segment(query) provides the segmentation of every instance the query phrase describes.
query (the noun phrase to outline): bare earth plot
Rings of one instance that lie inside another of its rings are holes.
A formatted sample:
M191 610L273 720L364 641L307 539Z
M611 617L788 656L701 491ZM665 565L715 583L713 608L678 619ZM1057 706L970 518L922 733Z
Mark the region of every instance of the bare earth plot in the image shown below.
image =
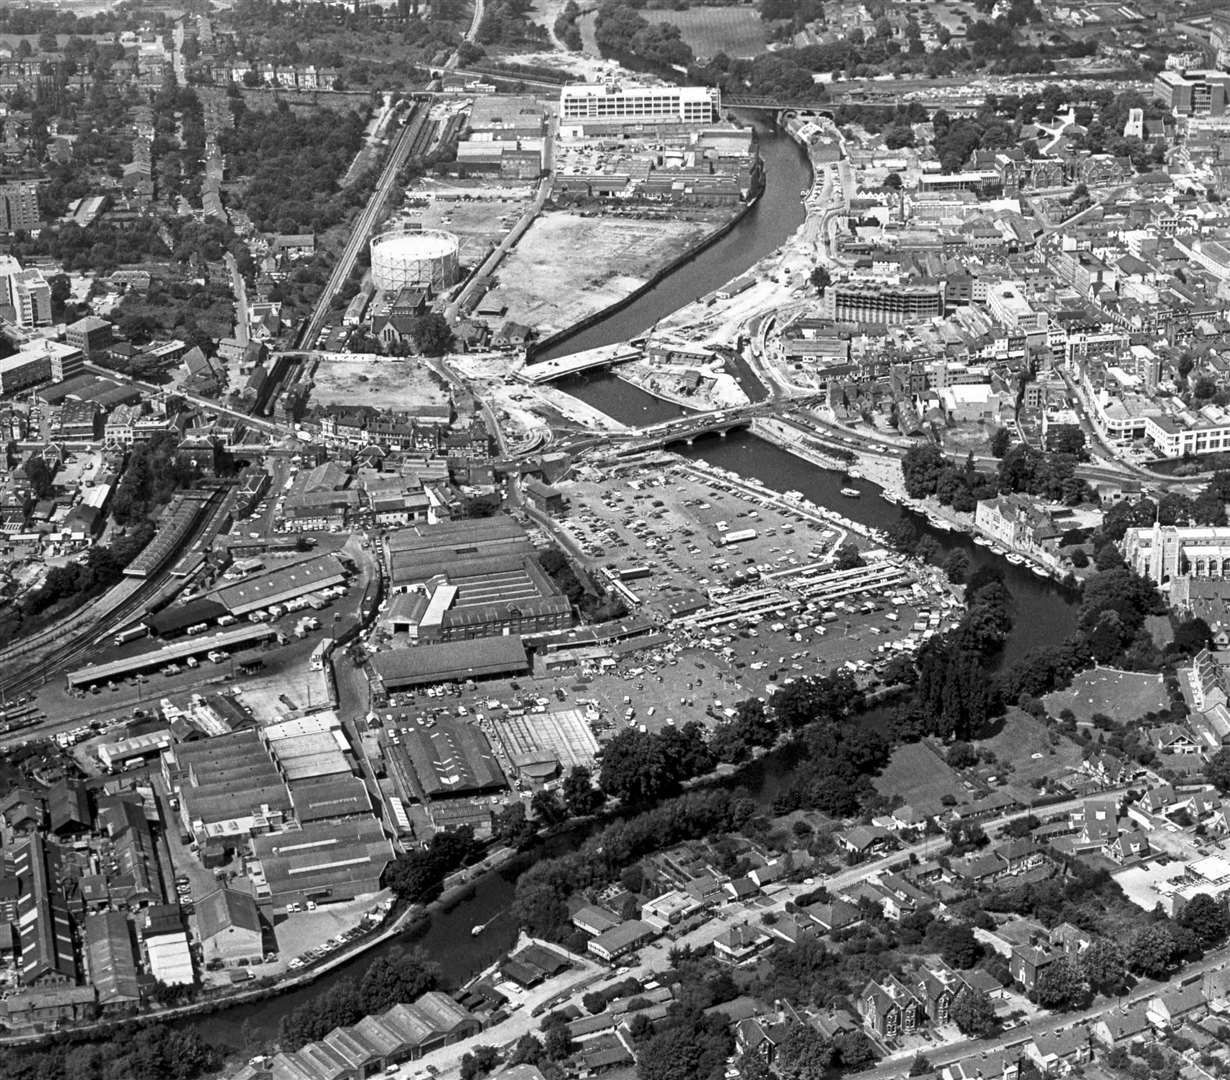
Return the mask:
M753 58L766 50L765 26L754 7L744 6L726 7L700 7L687 10L661 12L662 19L679 27L684 41L691 47L698 58L710 58L722 52L733 58Z
M563 329L620 300L644 284L655 272L701 239L715 227L710 223L589 217L567 212L552 212L540 216L510 254L499 271L499 294L507 304L507 318L533 327L541 335Z
M906 744L896 749L884 770L874 781L875 789L886 796L900 795L906 804L925 811L933 811L939 808L941 797L951 795L961 804L971 802L971 796L956 773L928 746L921 742Z
M1077 675L1069 689L1052 693L1044 699L1048 714L1056 717L1065 708L1071 709L1079 723L1088 723L1094 713L1102 713L1121 723L1135 721L1148 712L1162 710L1168 707L1169 701L1160 675L1121 671L1114 669L1098 667Z
M427 404L446 405L450 398L436 376L416 360L381 358L377 360L323 361L318 364L313 380L312 400L320 405L341 404L394 410Z

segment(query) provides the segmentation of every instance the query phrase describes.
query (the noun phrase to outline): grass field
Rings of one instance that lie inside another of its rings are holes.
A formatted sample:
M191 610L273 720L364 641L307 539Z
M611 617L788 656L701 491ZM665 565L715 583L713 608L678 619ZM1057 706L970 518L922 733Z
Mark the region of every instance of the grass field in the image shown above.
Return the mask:
M1053 744L1048 727L1033 716L1011 707L1000 731L993 738L976 741L975 746L992 750L1000 760L1012 762L1014 771L1007 776L1014 786L1028 785L1031 780L1043 777L1058 777L1079 765L1082 758L1082 748L1060 735Z
M1168 708L1169 700L1159 675L1145 673L1127 672L1101 667L1078 674L1069 689L1052 693L1044 699L1047 712L1056 718L1065 707L1071 709L1079 723L1088 723L1094 713L1102 713L1121 723L1135 721L1147 712Z
M763 23L754 7L746 6L726 7L697 7L681 11L648 11L643 14L652 21L662 20L678 26L686 43L691 46L698 59L706 59L722 53L734 58L751 58L765 51L766 39Z
M906 803L926 813L939 813L943 808L940 801L944 795L951 795L961 804L971 802L971 796L956 773L936 753L923 743L910 743L896 748L885 770L873 781L877 791L887 796L900 795Z

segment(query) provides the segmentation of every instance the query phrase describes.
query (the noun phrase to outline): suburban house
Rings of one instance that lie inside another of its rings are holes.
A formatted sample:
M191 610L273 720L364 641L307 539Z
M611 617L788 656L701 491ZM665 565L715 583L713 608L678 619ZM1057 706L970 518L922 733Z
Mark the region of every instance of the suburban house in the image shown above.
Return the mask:
M1025 1054L1045 1077L1060 1077L1069 1075L1075 1067L1088 1062L1092 1056L1090 1032L1083 1026L1076 1026L1037 1035L1034 1039L1025 1044Z
M1118 1009L1102 1014L1091 1026L1091 1033L1094 1039L1107 1048L1126 1045L1154 1036L1149 1018L1144 1007L1136 1006L1131 1008Z

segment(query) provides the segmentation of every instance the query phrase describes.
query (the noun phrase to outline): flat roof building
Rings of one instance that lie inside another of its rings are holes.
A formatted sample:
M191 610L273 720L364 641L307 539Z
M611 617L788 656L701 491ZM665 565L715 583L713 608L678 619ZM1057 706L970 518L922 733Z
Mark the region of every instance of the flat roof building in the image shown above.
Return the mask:
M1167 108L1180 116L1222 116L1226 111L1230 74L1219 71L1183 71L1163 70L1156 75L1153 86L1154 95Z
M216 590L213 597L233 615L240 616L297 598L308 593L344 583L345 573L339 560L333 555L327 554L309 558L285 567L252 576Z
M82 688L115 680L122 680L136 674L159 669L173 663L181 663L189 657L202 657L213 651L230 651L243 649L265 641L276 636L277 630L271 626L251 625L231 628L211 635L200 635L183 639L168 645L114 661L86 666L68 674L66 680L70 689Z
M720 111L720 91L710 87L650 86L631 83L608 82L569 85L560 89L560 122L584 120L633 121L655 120L696 124L710 124Z
M369 663L372 671L387 692L437 683L470 679L481 679L525 673L529 670L529 662L521 637L514 635L500 637L490 637L439 645L422 645L411 648L380 651L370 658Z
M185 827L195 835L200 843L222 843L281 827L292 811L292 803L285 783L257 732L250 728L204 740L174 745L163 756L163 772L170 790L179 792L181 802L181 816Z
M659 931L649 923L639 920L628 920L613 928L606 931L587 941L587 949L602 959L611 962L651 941L658 936Z
M257 890L258 899L268 898L275 908L311 900L319 902L347 900L379 891L381 875L393 856L392 847L377 820L368 817L342 821L312 823L297 830L253 837L252 849L263 870L265 885Z
M158 981L170 986L181 985L193 985L195 981L195 972L186 933L182 931L145 937L144 942L149 973Z

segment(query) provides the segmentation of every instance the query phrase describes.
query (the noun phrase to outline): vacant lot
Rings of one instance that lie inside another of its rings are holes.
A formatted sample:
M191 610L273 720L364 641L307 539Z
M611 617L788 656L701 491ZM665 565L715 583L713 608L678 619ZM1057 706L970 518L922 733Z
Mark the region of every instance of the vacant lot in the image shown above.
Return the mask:
M1013 708L1008 711L1004 726L994 738L976 741L976 747L990 749L1000 761L1010 762L1014 770L1005 777L1015 786L1028 785L1030 781L1044 777L1058 778L1064 773L1080 765L1082 757L1081 747L1056 733L1054 742L1047 725L1019 709Z
M430 205L409 215L421 221L423 227L443 229L456 235L460 242L460 261L467 268L480 262L517 221L529 202L530 186L525 184L494 185L479 181L453 181L445 185L435 181L422 184L422 190L435 196Z
M498 273L498 295L507 303L507 318L529 325L542 335L563 329L619 301L644 284L653 274L711 231L717 223L590 216L567 212L548 212L539 217L509 255Z
M647 12L646 17L655 22L658 18L678 26L686 43L691 46L698 59L708 59L722 52L733 58L751 58L765 51L766 43L764 24L753 7L735 6L731 7L700 7L682 11Z
M1121 723L1135 721L1147 712L1165 709L1169 703L1160 675L1121 671L1114 669L1098 667L1078 675L1068 690L1054 692L1044 699L1048 714L1056 717L1064 708L1071 709L1079 723L1088 723L1094 713L1102 713Z
M879 792L887 796L900 795L906 803L926 813L935 813L942 809L941 799L948 794L963 804L973 800L956 773L925 743L909 743L895 750L887 767L873 782Z
M320 362L313 377L312 400L320 405L339 404L387 409L408 409L414 406L448 404L449 395L437 377L418 360L382 358L371 360Z

